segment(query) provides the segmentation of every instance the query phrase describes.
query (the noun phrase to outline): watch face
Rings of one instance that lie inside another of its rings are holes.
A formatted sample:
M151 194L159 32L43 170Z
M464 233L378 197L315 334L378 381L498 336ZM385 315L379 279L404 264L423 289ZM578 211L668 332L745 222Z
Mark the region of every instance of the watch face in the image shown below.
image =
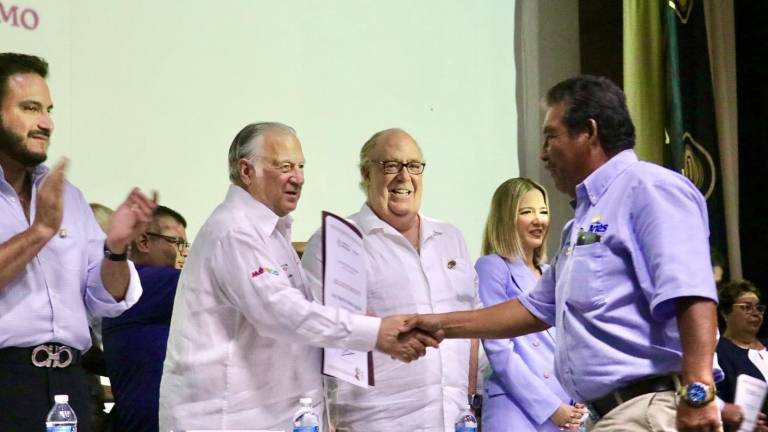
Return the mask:
M706 401L707 397L707 388L703 385L699 383L693 383L688 386L687 391L687 395L688 399L692 402L702 402Z

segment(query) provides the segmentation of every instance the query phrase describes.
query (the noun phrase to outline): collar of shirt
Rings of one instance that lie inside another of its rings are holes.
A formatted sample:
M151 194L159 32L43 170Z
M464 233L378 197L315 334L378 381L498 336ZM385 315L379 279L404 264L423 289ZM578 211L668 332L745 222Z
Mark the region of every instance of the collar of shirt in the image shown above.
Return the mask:
M511 277L521 289L534 286L536 284L537 280L535 276L527 266L523 260L517 257L511 260L499 256L509 269ZM549 266L549 265L543 263L539 265L542 275Z
M633 163L639 161L633 149L628 149L617 154L593 172L581 183L576 188L577 201L587 199L591 205L595 205L614 180L628 167Z
M360 213L359 225L364 234L368 235L375 230L381 230L403 236L399 232L386 222L377 216L370 208L366 202L361 206ZM429 239L439 235L443 234L438 225L435 221L419 212L420 226L420 244L424 244Z
M32 180L32 184L37 185L42 179L49 171L49 168L42 164L39 164L33 168L31 172ZM3 192L3 189L7 189L5 192L6 194L13 190L14 195L16 194L13 188L6 180L3 167L0 164L0 192Z
M239 186L232 184L229 188L225 201L242 211L251 216L249 218L257 229L259 229L267 238L276 230L282 234L287 238L290 238L290 230L294 219L289 215L281 217L277 216L272 210L249 194L246 190Z

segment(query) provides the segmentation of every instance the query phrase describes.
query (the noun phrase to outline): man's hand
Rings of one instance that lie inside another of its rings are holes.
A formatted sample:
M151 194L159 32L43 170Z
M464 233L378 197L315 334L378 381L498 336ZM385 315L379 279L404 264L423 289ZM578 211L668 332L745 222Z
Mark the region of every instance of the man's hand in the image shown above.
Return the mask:
M126 250L131 241L135 239L146 230L147 226L152 220L154 212L157 206L157 194L154 193L152 199L144 195L138 188L134 188L123 203L117 208L112 216L109 230L107 236L107 246L112 252L121 253Z
M431 335L439 344L445 337L445 333L440 322L439 315L435 314L424 314L422 315L414 315L409 317L405 320L404 324L400 329L401 332L407 332L415 330L421 330Z
M379 332L376 345L376 349L402 361L407 363L425 355L427 347L438 347L439 341L428 334L417 330L409 330L402 331L405 325L405 321L409 316L401 315L383 318Z
M722 431L722 425L720 419L720 414L716 403L711 402L702 407L693 407L680 400L677 410L677 427L679 432L718 432Z
M69 162L67 158L63 158L51 169L42 181L37 191L35 217L33 222L33 226L42 232L50 239L58 232L62 222L63 214L63 199L64 183L66 175L66 170Z
M725 403L721 413L723 423L729 427L734 430L738 430L743 420L743 412L740 406L732 403Z

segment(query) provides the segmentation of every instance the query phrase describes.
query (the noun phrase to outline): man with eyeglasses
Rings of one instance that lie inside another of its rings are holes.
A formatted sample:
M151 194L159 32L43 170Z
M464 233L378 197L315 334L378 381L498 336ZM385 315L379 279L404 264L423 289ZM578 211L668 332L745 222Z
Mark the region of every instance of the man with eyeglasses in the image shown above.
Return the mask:
M141 286L133 265L127 261L127 247L146 228L156 204L137 189L132 190L126 200L117 207L107 234L100 229L81 191L66 180L67 161L59 162L50 169L44 165L54 127L52 116L53 105L47 82L48 64L41 58L24 54L0 53L0 428L4 431L30 431L42 429L46 414L53 404L54 394L68 394L70 403L79 419L78 431L90 431L89 388L86 375L80 364L82 354L92 345L87 316L116 316L128 309L141 296Z
M359 164L361 185L367 199L358 212L348 217L362 232L366 256L368 311L375 315L407 314L470 309L479 305L475 272L462 234L455 226L420 214L425 164L420 146L408 133L400 129L388 129L376 133L361 147ZM376 385L372 388L361 388L339 380L328 379L331 420L337 431L364 431L401 430L431 432L452 430L456 416L468 402L470 366L470 340L445 340L438 350L430 350L424 358L409 364L401 364L382 354L374 353ZM319 230L311 238L301 258L316 299L321 297L323 267L321 234Z
M318 413L323 417L323 398L321 374L321 347L326 346L363 351L378 350L409 362L425 354L425 345L436 346L436 341L421 334L400 334L399 329L405 321L405 315L382 318L357 315L314 302L298 257L291 245L291 213L297 206L304 182L304 158L301 145L293 129L281 123L254 123L243 128L231 143L229 154L230 186L224 202L217 207L199 232L182 273L175 302L160 393L160 430L199 429L244 429L289 430L300 397L311 397Z
M159 390L176 289L189 245L186 239L186 219L176 211L164 206L158 206L147 230L131 243L130 258L135 263L143 288L143 294L134 306L119 317L107 318L102 321L102 330L105 361L115 400L114 428L121 431L158 431Z

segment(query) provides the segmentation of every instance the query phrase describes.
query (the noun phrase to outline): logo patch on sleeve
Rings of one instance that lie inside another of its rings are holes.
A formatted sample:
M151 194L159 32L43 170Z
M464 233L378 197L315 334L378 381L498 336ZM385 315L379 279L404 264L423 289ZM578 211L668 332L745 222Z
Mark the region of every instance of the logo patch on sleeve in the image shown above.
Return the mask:
M266 272L275 276L279 276L279 271L272 269L268 267L261 266L256 270L252 272L251 273L251 277L254 278L258 277Z

